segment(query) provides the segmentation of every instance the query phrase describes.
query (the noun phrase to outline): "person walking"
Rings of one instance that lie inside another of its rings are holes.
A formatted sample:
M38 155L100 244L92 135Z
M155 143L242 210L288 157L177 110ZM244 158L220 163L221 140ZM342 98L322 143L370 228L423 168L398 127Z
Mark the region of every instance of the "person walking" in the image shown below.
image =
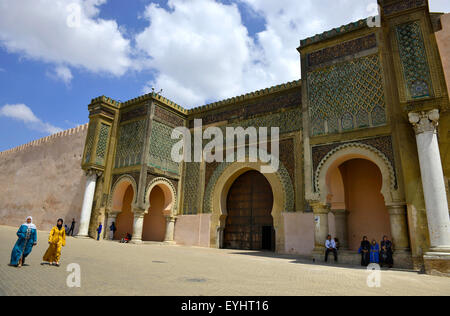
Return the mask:
M20 226L17 232L18 239L14 246L11 254L10 265L13 266L21 268L25 263L25 259L32 251L33 247L37 245L37 231L36 227L32 222L32 217L30 216L26 218L26 222Z
M65 246L66 242L66 235L65 230L63 226L63 220L58 218L57 225L53 227L49 235L49 239L48 240L49 246L46 252L43 257L43 262L49 262L50 265L54 265L58 267L60 266L61 249Z

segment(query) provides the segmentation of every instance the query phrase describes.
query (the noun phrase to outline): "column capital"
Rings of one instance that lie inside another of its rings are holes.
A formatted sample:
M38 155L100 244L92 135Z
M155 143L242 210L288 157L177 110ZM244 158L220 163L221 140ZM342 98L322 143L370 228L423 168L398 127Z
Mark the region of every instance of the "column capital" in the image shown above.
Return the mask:
M317 201L308 201L313 210L313 213L316 214L328 214L330 211L330 205L322 203L323 202Z
M337 215L341 215L345 216L349 214L349 212L345 209L333 209L332 211L331 209L331 214L332 212L335 216Z
M438 109L434 109L429 111L415 112L410 112L408 115L410 124L412 124L416 134L429 133L437 133L437 127L439 123L440 114Z
M406 203L400 203L398 204L390 204L386 205L387 208L390 215L403 215L407 213L406 208Z
M136 218L136 216L139 217L144 217L147 213L147 211L146 210L142 208L137 206L133 206L132 208L132 212L133 212Z
M97 169L93 169L91 168L86 170L85 171L87 177L95 175L98 177L101 177L103 173L103 171Z
M167 222L175 222L177 218L177 217L170 215L166 215L168 216L165 216Z
M118 214L122 212L119 210L107 209L106 212L107 213L109 217L117 217Z

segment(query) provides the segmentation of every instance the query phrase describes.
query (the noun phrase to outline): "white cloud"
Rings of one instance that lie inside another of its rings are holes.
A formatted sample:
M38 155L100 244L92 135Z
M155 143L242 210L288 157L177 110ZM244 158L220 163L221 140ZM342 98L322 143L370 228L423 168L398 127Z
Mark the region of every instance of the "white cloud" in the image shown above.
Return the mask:
M429 0L430 11L433 12L443 12L447 13L450 12L450 1L448 0Z
M300 59L296 49L299 45L299 40L374 14L368 8L370 4L376 4L376 0L276 0L231 0L231 4L223 4L213 0L168 0L168 11L151 2L143 12L136 13L149 21L148 27L138 35L129 34L123 25L119 26L116 21L99 19L99 10L108 0L0 0L0 44L10 51L31 59L50 63L53 69L48 75L69 85L73 77L73 68L80 68L91 72L121 76L131 70L152 69L155 74L154 78L145 84L142 90L146 94L153 87L158 90L162 88L166 96L184 106L195 106L300 78ZM241 18L237 3L243 4L246 15L263 17L266 28L251 38ZM450 0L430 0L431 11L450 11ZM136 42L125 39L125 33Z
M150 4L146 9L144 16L150 21L150 25L140 34L136 38L137 48L147 53L151 58L151 67L157 71L155 79L148 83L144 90L148 91L153 86L158 90L162 88L168 97L185 105L200 105L206 100L211 99L222 98L241 93L256 86L263 88L266 84L263 72L257 71L253 64L257 59L258 50L254 49L254 44L241 20L241 15L236 5L225 5L209 0L169 0L168 5L171 10L166 10L155 4Z
M65 86L69 86L73 78L72 72L71 71L68 67L64 66L58 66L52 71L54 72L48 72L47 75L52 78L56 80L61 80L67 85Z
M224 5L212 0L168 0L169 11L153 3L147 7L144 16L151 22L147 29L136 37L137 48L151 56L151 67L157 71L156 77L144 87L144 92L149 92L151 87L162 88L168 97L187 106L200 105L207 101L225 98L300 78L300 58L296 49L299 45L299 40L323 31L369 16L367 5L377 0L339 0L332 2L328 0L305 0L300 3L296 0L267 1L263 0L235 0L245 4L249 13L261 16L266 22L266 29L256 35L256 41L249 34L241 19L241 14L236 4Z
M65 65L65 74L59 73L65 80L69 79L67 67L81 68L96 73L105 73L120 76L130 69L132 63L130 57L130 42L123 37L116 22L112 20L106 20L98 18L99 6L107 1L104 0L0 0L0 43L10 52L18 53L27 58L54 64L62 70L61 65Z
M0 117L4 117L11 118L16 120L21 121L29 128L35 130L45 133L54 134L63 130L48 123L44 122L36 116L30 108L24 104L7 104L0 108Z

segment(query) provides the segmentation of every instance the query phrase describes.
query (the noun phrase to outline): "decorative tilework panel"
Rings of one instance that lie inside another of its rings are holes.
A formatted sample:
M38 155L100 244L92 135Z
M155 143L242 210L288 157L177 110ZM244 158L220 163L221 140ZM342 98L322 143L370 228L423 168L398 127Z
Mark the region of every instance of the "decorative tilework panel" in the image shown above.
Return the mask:
M152 123L152 129L150 145L150 156L148 164L149 166L157 168L161 170L170 172L175 174L179 174L179 164L175 162L171 159L171 151L173 146L180 141L176 139L175 140L171 140L172 128L164 124L154 121Z
M184 193L183 214L199 214L199 195L201 190L200 183L200 163L190 162L192 163L185 163L184 182Z
M405 0L394 3L386 5L382 4L382 5L384 9L384 13L385 15L389 15L397 13L401 11L403 11L423 6L425 6L425 0Z
M184 119L169 111L160 107L161 106L156 106L155 111L155 116L159 119L176 127L179 127L184 126L185 122Z
M336 59L344 57L377 47L377 41L375 33L374 33L364 37L342 43L339 44L332 47L328 47L318 51L313 52L308 55L308 64L310 67L326 63Z
M145 130L145 119L137 121L122 125L120 128L120 133L117 148L115 164L115 168L119 168L133 166L140 164L141 160Z
M86 146L85 163L89 163L91 159L93 147L94 147L94 141L96 128L97 124L95 123L90 123L89 126L88 131L88 135L86 141Z
M414 22L397 26L396 30L399 48L399 52L403 70L403 74L405 79L408 93L408 99L413 99L427 97L431 96L432 86L432 82L425 49L425 46L419 22Z
M107 149L109 136L110 126L102 123L100 129L96 152L96 163L100 165L104 166L105 162L106 151Z
M343 63L316 70L308 73L309 110L311 122L311 132L313 136L336 133L357 128L368 127L386 124L385 101L382 72L379 55L371 55ZM377 109L377 116L376 125L371 117L374 109Z
M216 113L204 115L203 117L198 117L203 119L203 125L206 125L218 122L229 121L238 119L241 120L246 120L258 115L265 113L269 114L271 112L278 111L281 109L288 109L301 106L302 100L301 87L294 90L262 98L245 105L229 110L230 109ZM192 128L194 124L193 119L189 123L189 127Z

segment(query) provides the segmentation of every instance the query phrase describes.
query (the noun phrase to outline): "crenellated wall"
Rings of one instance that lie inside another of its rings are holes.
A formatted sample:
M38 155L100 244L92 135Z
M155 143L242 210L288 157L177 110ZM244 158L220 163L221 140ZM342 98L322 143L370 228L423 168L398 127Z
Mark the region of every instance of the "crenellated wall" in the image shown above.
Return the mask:
M85 182L84 172L81 168L81 161L88 128L88 124L64 131L0 153L0 205L0 225L17 226L24 222L27 216L31 215L39 230L50 230L58 218L62 218L68 223L74 218L78 222L81 211Z

